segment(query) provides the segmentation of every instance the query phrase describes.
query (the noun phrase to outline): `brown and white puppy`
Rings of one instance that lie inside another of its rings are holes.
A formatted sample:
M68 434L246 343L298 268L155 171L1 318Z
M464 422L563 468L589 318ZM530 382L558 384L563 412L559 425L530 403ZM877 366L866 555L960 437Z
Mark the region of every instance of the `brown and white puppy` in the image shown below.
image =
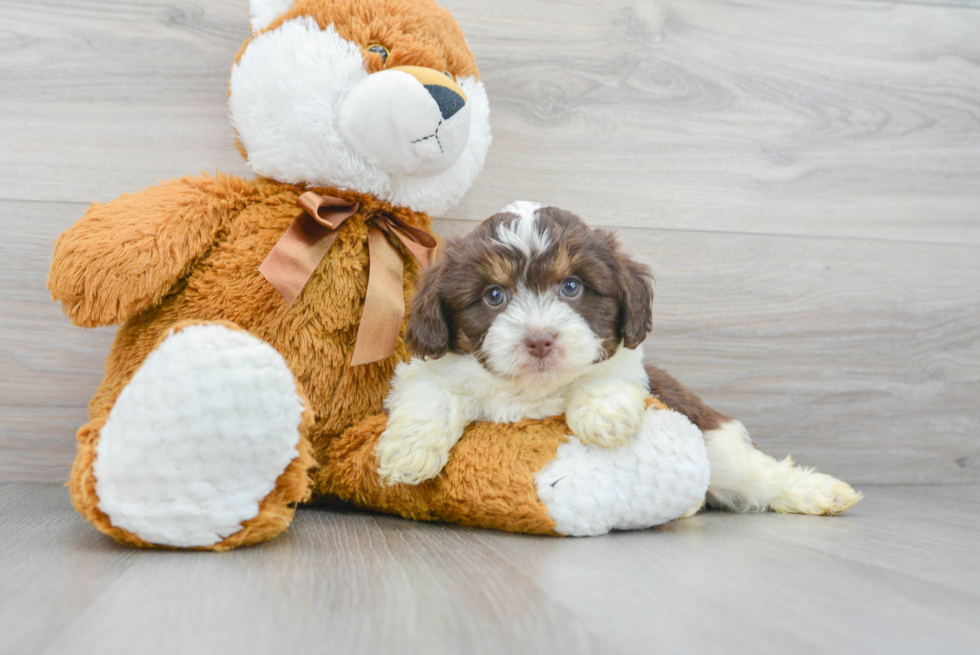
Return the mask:
M438 475L468 423L475 421L509 422L564 414L571 432L581 441L614 448L627 442L642 425L646 397L652 392L703 430L712 471L709 502L740 511L765 510L823 514L841 512L860 498L848 485L831 477L796 467L789 458L780 462L756 450L742 425L705 406L700 399L658 368L644 365L642 342L652 328L652 290L650 269L629 259L610 231L590 229L580 218L564 210L518 201L489 219L464 238L449 242L437 262L423 275L410 311L406 341L417 357L398 367L386 402L390 417L378 445L379 473L385 481L416 484Z

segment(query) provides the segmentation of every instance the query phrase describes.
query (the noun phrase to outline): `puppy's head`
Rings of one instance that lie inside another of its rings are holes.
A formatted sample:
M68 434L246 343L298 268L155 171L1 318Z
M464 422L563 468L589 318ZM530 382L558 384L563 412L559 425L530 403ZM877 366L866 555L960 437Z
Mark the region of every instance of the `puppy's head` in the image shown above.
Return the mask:
M574 214L557 208L519 201L490 218L466 237L447 243L440 258L422 277L408 317L407 343L416 355L433 359L450 352L474 355L489 372L508 378L566 375L614 354L620 345L635 349L652 329L652 293L650 269L627 258L611 231L593 230Z

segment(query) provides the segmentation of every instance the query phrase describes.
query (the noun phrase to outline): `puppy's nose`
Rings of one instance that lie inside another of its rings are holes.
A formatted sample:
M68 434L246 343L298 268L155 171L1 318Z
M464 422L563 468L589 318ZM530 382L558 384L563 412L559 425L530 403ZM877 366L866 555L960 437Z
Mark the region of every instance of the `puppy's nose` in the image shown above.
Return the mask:
M541 333L535 333L527 336L524 341L526 348L531 355L538 358L545 358L552 350L555 338L555 334L548 332Z
M457 113L465 104L463 97L452 89L441 85L424 85L426 89L436 102L440 110L443 119L446 120Z

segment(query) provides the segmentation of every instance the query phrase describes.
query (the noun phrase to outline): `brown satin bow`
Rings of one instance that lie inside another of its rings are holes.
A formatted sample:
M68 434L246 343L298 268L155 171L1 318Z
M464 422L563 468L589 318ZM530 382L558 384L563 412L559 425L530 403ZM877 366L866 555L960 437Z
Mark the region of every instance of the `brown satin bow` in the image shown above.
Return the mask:
M369 218L368 239L370 266L367 290L351 364L355 366L382 360L394 354L405 309L403 286L404 261L390 240L396 237L417 260L423 269L428 267L437 242L428 232L408 225L396 216L385 212L378 212ZM307 191L299 197L298 204L303 210L279 240L258 269L289 304L293 303L336 239L343 224L360 209L360 203Z

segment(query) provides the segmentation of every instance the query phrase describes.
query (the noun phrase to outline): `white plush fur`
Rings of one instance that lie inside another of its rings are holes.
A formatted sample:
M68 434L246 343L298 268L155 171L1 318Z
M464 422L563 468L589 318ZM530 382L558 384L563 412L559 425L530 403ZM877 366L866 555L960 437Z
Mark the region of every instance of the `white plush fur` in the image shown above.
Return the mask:
M584 444L574 435L557 449L556 458L544 466L535 476L538 496L546 506L558 533L571 536L601 535L613 530L640 529L660 524L677 518L701 505L708 484L709 468L701 432L682 415L672 410L648 409L640 429L627 445L613 449Z
M708 498L710 504L742 512L756 512L770 509L777 512L811 514L837 514L849 508L861 498L849 485L828 475L795 465L790 456L780 461L758 450L753 444L744 426L736 421L730 421L718 429L707 431L704 436L711 467L711 476Z
M250 24L253 32L257 33L269 26L276 18L291 8L294 4L294 0L249 0L249 6Z
M256 174L289 183L339 187L372 194L395 205L438 215L457 203L479 175L490 143L489 105L483 84L474 78L456 79L467 98L469 121L468 137L455 163L436 175L398 174L385 169L385 161L373 160L377 152L366 154L343 138L336 123L347 94L368 77L359 46L341 37L331 25L322 31L311 17L299 17L255 36L232 71L229 101L232 122L248 154L248 162ZM392 108L407 100L396 85L385 98ZM435 101L419 96L415 99L433 107Z
M278 477L298 454L299 428L304 407L287 364L271 346L247 334L216 325L190 326L168 337L146 360L119 396L101 432L93 468L99 504L114 526L121 527L153 544L181 547L209 546L240 530L243 522L258 515L260 502L274 489Z
M341 105L338 115L337 128L344 140L373 165L385 170L397 178L430 177L448 170L461 156L468 142L471 123L471 107L467 104L445 120L437 103L420 81L408 72L396 69L379 71L364 78L349 91Z

